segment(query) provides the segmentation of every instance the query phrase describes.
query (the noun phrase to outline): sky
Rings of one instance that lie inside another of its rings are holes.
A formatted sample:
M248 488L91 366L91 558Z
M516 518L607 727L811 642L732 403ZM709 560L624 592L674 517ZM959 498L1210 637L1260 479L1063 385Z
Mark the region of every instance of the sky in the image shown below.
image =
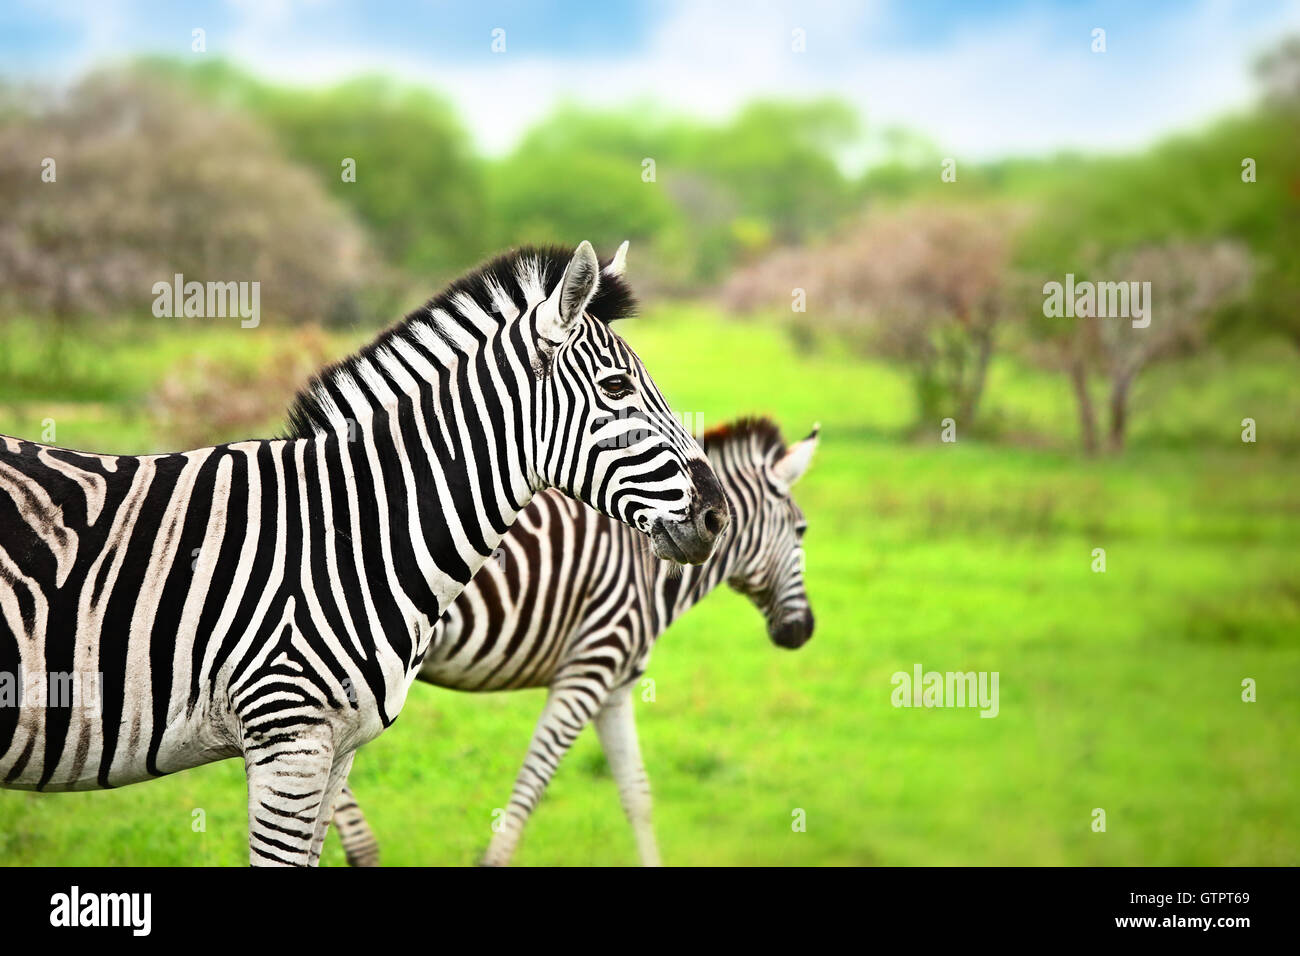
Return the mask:
M1255 94L1249 66L1255 55L1289 33L1300 33L1300 0L1057 0L915 0L696 2L417 2L317 0L203 0L187 3L122 0L0 0L0 77L68 83L90 67L144 52L229 58L264 77L311 86L377 70L434 88L451 100L482 152L500 155L562 99L609 107L651 99L672 110L720 120L754 97L809 98L836 95L858 108L868 130L901 125L925 135L946 155L974 160L1076 149L1099 153L1135 148L1243 105ZM193 29L205 30L206 53L191 51ZM1105 30L1105 53L1093 51L1095 29ZM492 51L495 30L504 30L504 52ZM804 50L795 51L795 31L803 31Z

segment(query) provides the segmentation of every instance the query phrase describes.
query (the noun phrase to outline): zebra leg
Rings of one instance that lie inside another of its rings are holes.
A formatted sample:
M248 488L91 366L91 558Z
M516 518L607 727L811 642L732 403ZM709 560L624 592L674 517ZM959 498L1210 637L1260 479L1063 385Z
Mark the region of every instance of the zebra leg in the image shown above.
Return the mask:
M625 813L633 828L640 858L644 866L661 866L653 828L651 794L639 747L630 686L615 692L595 716L595 728L618 788Z
M312 850L319 814L332 805L326 801L335 762L333 735L325 725L298 732L246 739L244 749L249 795L249 828L250 864L254 866L307 866L312 864Z
M345 780L334 808L333 823L338 833L349 865L355 867L379 867L379 851L377 842L349 786Z
M577 688L552 690L537 724L525 761L518 775L500 827L494 835L482 861L485 866L504 866L509 863L528 818L538 803L562 759L601 702L592 698L589 683Z
M309 862L310 866L317 866L333 812L334 807L338 799L340 789L344 786L352 765L355 754L355 749L342 758L336 758L331 770L326 792L317 817Z

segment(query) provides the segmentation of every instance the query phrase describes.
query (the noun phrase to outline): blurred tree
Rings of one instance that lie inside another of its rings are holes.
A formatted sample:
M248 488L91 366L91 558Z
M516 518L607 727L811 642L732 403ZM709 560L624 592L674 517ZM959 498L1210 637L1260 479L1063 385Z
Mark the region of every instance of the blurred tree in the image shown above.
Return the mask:
M732 276L722 294L727 307L739 311L794 308L802 289L807 311L794 313L796 334L806 343L818 332L830 332L860 350L898 360L910 368L916 397L918 427L935 427L941 418L951 415L966 428L976 421L999 325L1011 315L1009 307L1011 237L1023 214L1013 209L918 206L875 216L833 243L813 248L784 250Z
M836 162L836 151L854 140L859 131L857 116L848 106L833 99L804 103L756 102L745 107L733 120L683 144L682 164L715 178L737 196L741 213L762 218L771 224L773 240L783 244L800 242L824 233L843 220L852 188Z
M1248 296L1217 312L1209 333L1222 343L1257 341L1261 335L1281 335L1300 348L1300 190L1300 97L1293 77L1300 71L1300 39L1292 39L1261 59L1258 70L1267 95L1254 110L1218 121L1204 130L1172 137L1139 154L1066 162L1020 165L1014 183L1006 184L1006 192L1031 182L1041 215L1021 234L1017 259L1030 272L1059 278L1066 272L1080 273L1085 263L1100 261L1100 252L1179 242L1206 242L1230 238L1246 244L1254 264L1256 278Z
M154 299L152 284L182 273L188 281L259 281L262 312L304 319L324 317L360 284L367 259L363 236L342 210L329 200L311 177L281 157L267 135L243 117L197 101L156 80L112 71L89 75L65 97L10 116L0 129L0 284L8 309L51 313L62 325L84 314L150 310ZM42 181L43 161L54 160L52 181Z
M571 244L584 238L590 240L599 250L612 252L623 239L644 239L682 228L682 219L663 190L641 181L639 164L599 153L528 152L518 151L494 166L490 174L490 189L496 242L503 247L531 242Z
M1300 111L1300 36L1291 36L1283 40L1274 48L1261 55L1256 63L1256 73L1264 88L1266 100L1272 104L1291 112Z
M493 218L508 235L517 223L532 223L532 231L571 240L574 223L597 223L604 232L641 238L636 231L646 227L661 256L673 263L679 283L697 283L717 278L740 256L761 251L774 241L801 242L830 232L852 208L852 187L839 168L835 153L857 135L857 117L849 107L831 100L806 103L753 102L727 123L713 124L666 115L651 104L637 104L624 111L598 111L567 104L530 130L513 153L497 165L492 174ZM615 189L621 205L611 210L595 189L577 190L574 170L592 171L600 169L599 188ZM560 186L563 199L548 194L548 181L534 174L544 168ZM643 162L654 161L654 180L645 181ZM629 191L620 184L624 179L638 188Z
M1300 103L1300 39L1292 38L1261 58L1256 68L1266 95L1256 109L1220 121L1199 132L1171 137L1141 154L1100 158L1056 157L1049 161L1009 161L989 168L1001 192L1034 197L1040 213L1018 238L1017 261L1026 272L1059 281L1068 271L1078 278L1164 280L1164 290L1152 285L1159 313L1151 328L1103 340L1101 325L1059 319L1029 322L1032 356L1069 374L1079 410L1081 438L1088 453L1098 450L1096 418L1088 387L1090 372L1101 372L1109 383L1110 447L1123 447L1132 382L1144 366L1214 341L1227 347L1278 334L1300 349ZM1177 275L1203 268L1209 271L1194 283ZM1240 286L1249 272L1254 276L1244 294ZM1150 269L1152 275L1116 271Z
M1141 303L1145 315L1135 327L1131 317L1100 316L1046 317L1030 322L1030 354L1042 364L1064 371L1069 377L1079 417L1081 441L1086 454L1093 455L1100 449L1098 419L1090 382L1091 374L1101 375L1107 383L1108 445L1113 452L1122 451L1127 436L1133 387L1141 373L1152 365L1192 354L1208 345L1214 313L1242 298L1249 286L1251 266L1248 250L1239 242L1223 240L1211 242L1178 242L1142 245L1119 253L1101 254L1074 279L1076 295L1084 282L1150 282L1150 295ZM1029 293L1038 296L1034 307L1042 306L1041 290ZM1133 302L1131 288L1127 300Z
M244 110L270 128L287 155L305 164L332 196L353 209L389 262L419 274L423 280L438 280L458 274L493 250L494 232L488 219L482 163L474 156L468 135L445 99L424 88L403 85L382 77L361 77L322 89L288 88L261 81L218 59L192 66L175 60L145 59L136 68L147 74L166 76L216 102ZM344 161L352 160L355 178L344 179Z
M1100 359L1109 382L1109 445L1114 452L1123 449L1129 421L1129 405L1134 381L1141 372L1153 364L1191 353L1205 345L1211 314L1227 302L1244 294L1250 275L1250 256L1241 244L1223 241L1205 244L1179 243L1139 248L1117 257L1108 274L1120 278L1128 277L1151 283L1146 327L1136 327L1126 319L1075 319L1083 325L1085 336L1096 335L1098 347L1088 346L1088 353Z
M1262 224L1252 245L1261 269L1247 308L1232 318L1246 327L1275 329L1288 337L1293 346L1300 350L1300 36L1291 36L1260 58L1256 71L1266 93L1261 119L1266 135L1255 139L1265 145L1259 179L1268 183L1267 196L1276 202L1276 216Z

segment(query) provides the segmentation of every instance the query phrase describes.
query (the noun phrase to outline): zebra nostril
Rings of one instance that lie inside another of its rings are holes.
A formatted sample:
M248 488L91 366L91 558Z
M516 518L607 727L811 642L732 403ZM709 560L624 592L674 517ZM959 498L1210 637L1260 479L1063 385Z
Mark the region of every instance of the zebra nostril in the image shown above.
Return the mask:
M703 517L704 528L712 535L716 536L720 533L725 525L724 519L721 513L718 509L710 508L705 511Z

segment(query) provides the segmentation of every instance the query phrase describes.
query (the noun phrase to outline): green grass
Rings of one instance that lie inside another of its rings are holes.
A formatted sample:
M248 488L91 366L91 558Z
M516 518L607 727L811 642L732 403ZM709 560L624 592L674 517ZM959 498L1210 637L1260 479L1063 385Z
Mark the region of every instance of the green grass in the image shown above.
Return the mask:
M823 447L796 495L808 516L808 586L819 624L812 642L795 653L768 644L760 616L738 595L720 591L672 628L651 658L656 701L636 705L664 860L671 864L1300 864L1300 594L1297 358L1276 348L1165 369L1141 385L1132 446L1125 456L1086 463L1073 452L1073 412L1065 382L1001 359L989 380L988 407L1032 443L906 443L897 438L912 419L908 383L896 370L836 353L792 361L786 341L763 325L724 323L703 308L675 308L624 327L675 407L716 423L746 412L772 412L792 438L823 422ZM352 782L391 864L471 864L487 845L493 809L504 804L542 702L541 692L472 696L418 686L395 727L358 754ZM246 858L242 766L233 760L117 792L44 795L0 791L0 864L242 864ZM0 392L0 431L36 437L46 408L58 407L59 442L116 451L149 448L145 396L170 359L193 347L242 354L279 333L269 323L256 332L190 333L79 342L101 365L101 392L59 391L59 376L14 347L10 359L37 392ZM519 864L634 864L636 850L592 732L586 732L565 762L520 845ZM927 670L999 671L1000 716L982 720L975 710L893 708L891 674L919 663ZM1259 421L1260 443L1240 443L1239 420ZM1241 702L1241 681L1258 681L1258 703ZM1106 548L1107 572L1092 573L1092 548ZM808 832L791 832L794 809L806 811ZM1092 832L1092 810L1106 810L1106 833ZM324 863L343 863L336 839L329 839ZM206 831L192 831L193 809L206 810Z

